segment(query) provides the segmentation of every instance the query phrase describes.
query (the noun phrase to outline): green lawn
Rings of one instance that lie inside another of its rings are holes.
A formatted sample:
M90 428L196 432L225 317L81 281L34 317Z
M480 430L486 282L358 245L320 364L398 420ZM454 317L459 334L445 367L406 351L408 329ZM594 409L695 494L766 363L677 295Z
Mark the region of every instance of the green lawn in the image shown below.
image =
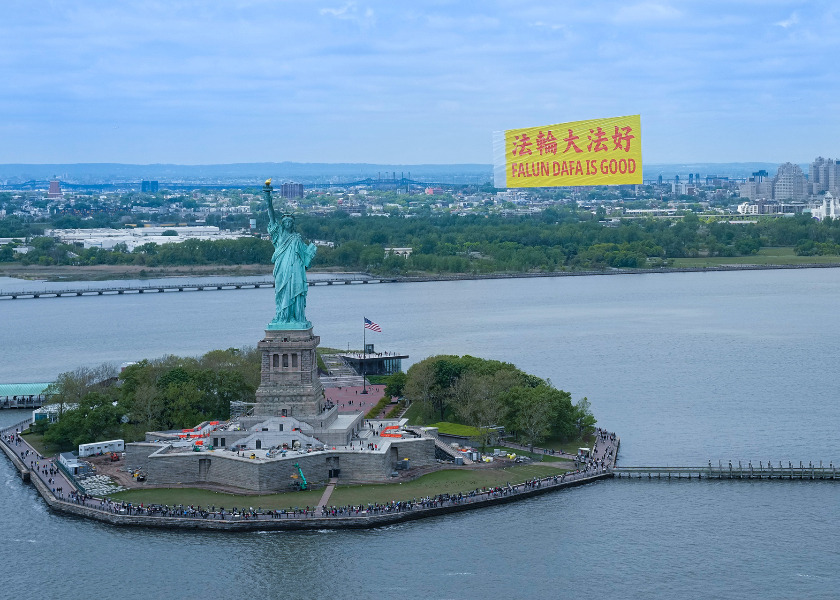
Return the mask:
M562 473L561 469L546 465L529 464L512 466L505 469L469 470L451 469L434 472L409 482L398 484L388 484L349 486L337 486L330 499L330 505L363 504L371 502L388 502L392 500L405 500L443 493L454 493L471 491L477 488L519 483L529 479Z
M481 435L481 431L477 428L456 423L446 422L440 422L429 425L429 427L438 427L439 433L443 434L466 437L477 437Z
M577 454L578 448L583 447L592 447L595 440L593 435L583 440L579 439L571 441L563 442L556 439L551 439L539 444L539 447L544 448L558 450L562 450L567 453L573 454Z
M546 465L530 464L513 466L506 469L471 470L463 469L453 469L434 472L409 482L386 484L347 486L337 486L330 499L330 505L363 504L396 500L404 500L442 493L467 492L481 487L520 483L531 478L563 473L561 469ZM138 504L143 503L177 504L224 507L228 509L234 507L261 507L265 509L279 509L309 506L316 506L322 495L323 489L298 492L249 496L223 493L191 488L159 488L153 489L131 490L114 494L113 498Z
M24 432L23 435L25 440L42 456L51 456L57 452L43 442L43 434L36 434Z
M568 462L568 459L565 459L555 456L548 455L540 453L533 453L517 449L497 446L488 450L488 453L492 453L493 449L499 448L505 452L519 456L525 456L531 458L535 461L540 462Z
M840 263L840 256L796 256L793 247L766 247L760 249L756 255L731 257L672 258L674 267L703 267L727 265L752 264L761 265L786 265L809 264Z
M408 423L414 425L422 425L422 421L420 418L423 412L422 402L413 402L409 407L403 417L408 419Z
M234 506L241 507L258 507L276 509L310 506L316 506L323 493L323 489L263 495L239 495L185 487L183 488L163 488L130 490L113 494L114 499L135 503L153 503L175 505L175 504L224 507L228 510Z

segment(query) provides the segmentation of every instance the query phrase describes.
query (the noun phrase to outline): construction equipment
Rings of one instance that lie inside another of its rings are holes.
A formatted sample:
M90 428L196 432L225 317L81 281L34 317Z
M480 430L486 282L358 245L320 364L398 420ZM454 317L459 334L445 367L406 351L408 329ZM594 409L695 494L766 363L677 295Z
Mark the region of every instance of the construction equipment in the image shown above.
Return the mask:
M303 473L299 463L295 463L293 467L297 468L298 474L292 474L291 478L297 480L294 482L292 482L291 486L300 490L300 491L304 491L308 489L307 481Z
M120 460L118 453L114 452L112 452L110 456L110 461L112 462L116 462Z

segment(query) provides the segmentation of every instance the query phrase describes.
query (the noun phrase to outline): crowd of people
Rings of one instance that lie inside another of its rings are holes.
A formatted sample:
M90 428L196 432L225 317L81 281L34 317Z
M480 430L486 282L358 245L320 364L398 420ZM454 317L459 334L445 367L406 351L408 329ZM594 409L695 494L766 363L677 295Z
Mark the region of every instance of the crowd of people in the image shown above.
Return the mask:
M596 440L591 456L585 461L579 461L580 469L539 478L533 478L520 484L478 488L469 492L460 492L456 494L440 494L417 499L355 505L310 507L281 509L245 508L203 507L191 505L138 504L106 498L97 498L72 489L65 495L62 485L55 487L57 470L50 461L46 461L34 450L27 448L17 451L25 465L28 458L30 470L41 476L52 488L53 493L59 500L110 513L138 516L222 520L226 521L318 518L346 518L376 516L413 511L432 510L472 503L479 503L576 481L608 472L614 463L617 439L615 435L599 428L596 432ZM10 448L29 445L22 441L18 431L0 434L0 438Z

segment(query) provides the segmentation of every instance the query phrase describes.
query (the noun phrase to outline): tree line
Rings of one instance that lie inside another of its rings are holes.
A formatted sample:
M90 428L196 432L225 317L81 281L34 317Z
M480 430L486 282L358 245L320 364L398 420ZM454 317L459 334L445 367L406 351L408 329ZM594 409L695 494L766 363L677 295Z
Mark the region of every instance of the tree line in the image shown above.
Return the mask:
M42 424L35 426L36 431L43 433L45 443L59 450L75 449L79 444L111 439L139 440L149 431L191 428L206 420L227 420L230 416L230 403L234 401L253 402L260 375L260 352L254 349L213 350L199 358L168 356L153 360L145 360L127 367L118 374L111 364L93 368L81 368L60 375L46 392L50 397L50 404L58 405L59 421L50 425Z
M425 424L441 421L460 423L477 428L481 432L479 441L483 447L488 444L494 427L502 426L519 441L532 447L549 437L562 441L574 440L593 433L596 421L586 398L573 405L570 393L554 388L551 382L526 373L509 363L469 356L437 355L412 365L401 382L403 395L414 405L420 407L414 411L415 418Z
M665 266L673 258L750 256L766 246L793 246L799 255L834 255L840 253L840 222L831 218L817 222L806 215L760 220L754 223L705 220L690 212L679 219L626 219L613 223L602 222L589 212L570 207L552 207L537 215L515 217L437 214L414 218L350 217L341 212L329 217L299 216L298 228L305 239L332 241L335 247L320 246L312 265L316 268L335 268L366 271L384 275L423 273L483 273L655 267ZM190 240L177 244L143 244L130 253L124 245L108 250L62 244L51 238L35 237L27 254L14 252L15 242L0 246L0 262L55 265L133 264L153 267L164 265L206 265L269 264L273 248L268 240L251 237L213 241ZM413 249L406 259L385 250L394 247Z

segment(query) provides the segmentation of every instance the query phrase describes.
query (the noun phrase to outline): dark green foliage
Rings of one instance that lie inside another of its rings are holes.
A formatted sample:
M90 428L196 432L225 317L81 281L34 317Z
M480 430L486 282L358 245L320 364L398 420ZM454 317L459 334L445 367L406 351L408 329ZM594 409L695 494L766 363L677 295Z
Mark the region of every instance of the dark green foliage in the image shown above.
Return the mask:
M750 256L765 246L796 246L803 255L840 253L840 224L831 219L818 222L805 215L786 218L762 219L755 223L706 222L690 211L680 219L626 219L607 226L588 211L561 206L548 208L538 215L507 217L489 214L458 215L430 213L405 219L398 216L349 218L343 211L328 217L298 216L297 227L305 239L334 241L335 247L320 247L312 265L316 268L336 268L390 275L421 273L446 273L549 272L572 269L636 268L666 266L669 259L703 256ZM269 264L273 249L269 241L256 238L212 241L189 240L176 244L145 244L128 253L125 248L111 251L96 248L84 249L35 237L29 254L14 254L11 248L0 248L0 261L16 261L26 264L134 264L148 266L221 264ZM14 216L0 221L0 237L31 237L42 233L45 223L31 223ZM406 259L385 252L388 247L412 247L412 255ZM88 220L84 224L67 222L65 226L91 226ZM264 214L256 214L257 222L264 226Z
M253 402L260 375L260 353L254 350L229 349L212 351L197 359L169 356L150 361L146 360L125 368L115 379L106 367L94 370L82 369L61 375L52 388L52 401L66 405L77 402L79 408L63 410L59 422L48 427L44 441L61 450L72 449L79 444L113 438L132 440L142 436L145 431L188 428L208 420L226 420L230 414L230 401Z
M400 371L389 376L386 381L386 386L383 393L390 397L398 397L402 396L407 378L406 374L404 372Z
M534 444L548 436L564 440L575 439L581 430L589 428L594 422L587 401L576 406L572 404L570 394L555 388L549 382L523 372L510 363L465 356L440 355L428 358L412 366L407 373L404 394L408 401L422 403L425 422L442 421L462 423L482 430L481 443L486 445L492 427L501 426L525 443Z

